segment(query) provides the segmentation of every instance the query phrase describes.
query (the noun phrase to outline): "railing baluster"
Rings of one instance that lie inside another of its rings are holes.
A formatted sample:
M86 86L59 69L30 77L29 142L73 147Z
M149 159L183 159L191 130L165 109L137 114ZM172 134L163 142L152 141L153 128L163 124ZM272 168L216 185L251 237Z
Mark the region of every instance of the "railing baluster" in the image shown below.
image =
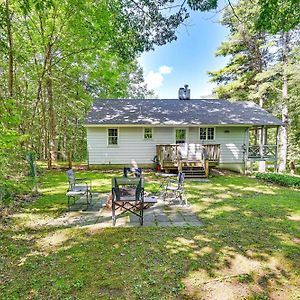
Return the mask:
M277 146L275 145L261 145L263 146L257 145L250 145L248 148L248 158L254 158L258 159L269 158L275 158L276 156Z

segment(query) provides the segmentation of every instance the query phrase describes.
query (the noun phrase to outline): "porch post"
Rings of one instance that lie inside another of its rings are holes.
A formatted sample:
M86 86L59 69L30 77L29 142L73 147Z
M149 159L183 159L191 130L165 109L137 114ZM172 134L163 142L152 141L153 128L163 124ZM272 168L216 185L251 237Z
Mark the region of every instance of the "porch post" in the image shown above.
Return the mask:
M264 156L264 152L265 138L265 126L262 126L260 130L260 146L259 144L260 152L259 168L259 172L265 172L266 170L266 162L267 161L263 160Z
M275 136L276 144L276 151L275 155L274 168L274 172L276 172L277 174L278 170L278 148L279 132L279 126L277 126L276 129L276 138Z

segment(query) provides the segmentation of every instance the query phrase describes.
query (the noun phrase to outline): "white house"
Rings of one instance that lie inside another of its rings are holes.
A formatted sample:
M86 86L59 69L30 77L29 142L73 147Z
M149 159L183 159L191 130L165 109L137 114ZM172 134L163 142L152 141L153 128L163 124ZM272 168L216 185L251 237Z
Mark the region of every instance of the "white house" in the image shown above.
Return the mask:
M153 100L143 99L99 99L93 105L86 119L85 126L87 130L88 162L90 167L108 166L122 166L136 164L140 166L152 166L154 156L158 155L161 161L160 153L161 149L172 155L180 155L180 160L184 154L186 159L190 159L190 154L193 153L193 159L197 160L197 149L204 144L208 153L208 160L216 164L220 167L243 171L248 160L270 160L277 161L277 137L278 127L284 125L281 121L252 102L231 102L227 100L205 99L157 99ZM271 132L270 128L275 128L276 136L270 145L267 140L267 129ZM253 128L256 133L258 129L263 133L250 139L250 133ZM180 145L180 154L174 152L176 145ZM250 140L254 140L251 146Z

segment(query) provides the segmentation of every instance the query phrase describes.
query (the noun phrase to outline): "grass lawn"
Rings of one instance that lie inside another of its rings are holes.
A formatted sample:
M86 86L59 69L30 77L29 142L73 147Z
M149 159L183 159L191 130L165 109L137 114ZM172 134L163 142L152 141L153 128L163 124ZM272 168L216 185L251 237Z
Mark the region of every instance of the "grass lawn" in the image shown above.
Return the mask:
M223 299L298 299L300 295L299 285L300 247L299 223L300 219L300 191L267 184L252 178L231 174L213 177L209 183L187 182L186 187L189 202L203 223L202 227L175 228L151 227L97 229L92 227L64 227L46 226L44 221L55 218L62 214L66 207L66 177L63 171L46 172L42 179L41 188L42 196L13 214L0 220L0 299ZM91 178L96 190L107 193L110 189L111 177L115 176L116 172L101 173L97 171L81 172L77 175ZM146 191L159 191L159 181L149 173L146 177Z

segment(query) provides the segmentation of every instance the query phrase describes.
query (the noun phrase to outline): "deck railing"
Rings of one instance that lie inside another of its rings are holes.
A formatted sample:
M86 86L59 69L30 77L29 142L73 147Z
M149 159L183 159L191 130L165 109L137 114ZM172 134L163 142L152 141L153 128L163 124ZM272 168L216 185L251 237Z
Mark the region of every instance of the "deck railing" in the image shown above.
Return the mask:
M248 158L257 159L276 159L277 153L277 146L275 145L249 145L248 150Z
M220 144L203 144L205 145L201 145L204 147L208 161L217 162L219 161L220 157Z
M157 145L157 157L163 169L166 165L171 166L178 167L179 161L184 160L194 161L198 161L203 163L204 166L206 160L216 162L218 162L220 157L220 144L208 144L204 145L200 144L164 144L162 145Z

